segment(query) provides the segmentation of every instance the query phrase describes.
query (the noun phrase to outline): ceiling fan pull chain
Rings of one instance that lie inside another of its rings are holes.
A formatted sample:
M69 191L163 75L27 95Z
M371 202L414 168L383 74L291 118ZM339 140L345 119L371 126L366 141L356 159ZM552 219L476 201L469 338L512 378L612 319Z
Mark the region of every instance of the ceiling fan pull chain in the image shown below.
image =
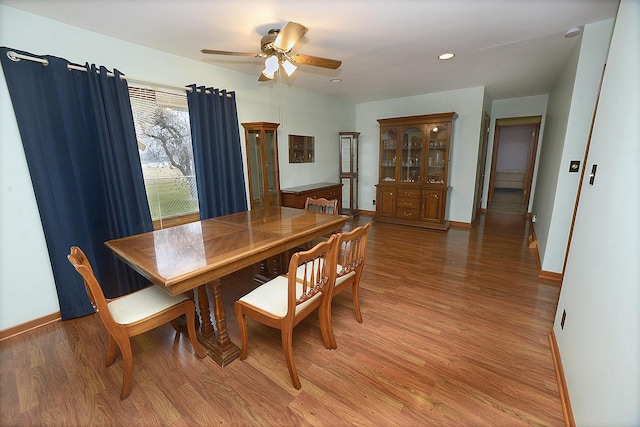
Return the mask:
M277 75L278 99L278 103L279 117L280 128L283 130L284 126L282 118L282 104L281 83L281 77L282 73L278 70Z

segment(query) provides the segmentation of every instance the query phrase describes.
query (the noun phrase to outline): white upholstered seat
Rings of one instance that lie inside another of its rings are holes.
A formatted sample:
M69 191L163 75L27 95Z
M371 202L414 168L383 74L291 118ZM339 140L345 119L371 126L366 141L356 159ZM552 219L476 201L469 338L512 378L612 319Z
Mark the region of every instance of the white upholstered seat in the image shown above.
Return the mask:
M288 277L285 275L281 275L260 286L248 294L238 300L257 308L263 310L281 318L287 316L288 306ZM309 299L300 304L296 305L296 313L299 313L318 299L322 297L322 293L317 293ZM296 283L296 299L302 297L302 283Z
M109 301L107 304L109 311L115 322L122 324L127 324L136 323L172 307L172 306L187 300L189 298L184 294L174 297L156 286L151 286L126 295L126 298L120 298Z

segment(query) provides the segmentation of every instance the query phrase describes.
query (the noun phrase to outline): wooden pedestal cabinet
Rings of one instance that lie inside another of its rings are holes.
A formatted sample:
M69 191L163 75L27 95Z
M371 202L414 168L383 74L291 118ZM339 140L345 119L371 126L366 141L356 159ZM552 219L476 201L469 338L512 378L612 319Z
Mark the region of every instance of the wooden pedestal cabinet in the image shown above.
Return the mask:
M450 224L446 217L448 202L450 170L450 158L453 124L457 114L452 112L440 114L383 119L379 119L380 127L380 153L379 176L376 193L376 221L389 222L443 230L447 230Z

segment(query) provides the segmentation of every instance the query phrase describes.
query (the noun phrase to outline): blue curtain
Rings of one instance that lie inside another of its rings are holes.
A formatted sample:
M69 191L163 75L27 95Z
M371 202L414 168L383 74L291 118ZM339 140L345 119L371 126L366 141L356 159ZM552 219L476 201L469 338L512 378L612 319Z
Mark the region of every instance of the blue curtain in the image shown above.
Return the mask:
M72 245L79 245L88 256L107 297L116 297L148 285L140 276L118 261L104 245L106 240L153 230L152 223L145 192L127 86L117 70L114 77L108 77L104 67L97 73L96 67L86 65L88 72L68 70L69 61L51 56L36 56L49 62L47 66L28 60L12 61L6 54L11 51L32 56L36 55L2 47L0 57L22 140L47 245L63 320L93 313L81 278L66 259Z
M217 89L191 86L187 94L199 205L201 220L247 210L245 186L235 93Z

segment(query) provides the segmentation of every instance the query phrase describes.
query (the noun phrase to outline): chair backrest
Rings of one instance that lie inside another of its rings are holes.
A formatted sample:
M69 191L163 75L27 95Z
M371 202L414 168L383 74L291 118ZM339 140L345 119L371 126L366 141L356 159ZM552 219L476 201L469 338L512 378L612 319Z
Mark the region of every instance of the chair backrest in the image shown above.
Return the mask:
M337 257L337 244L340 234L334 234L325 242L321 242L309 250L294 253L290 261L288 275L289 296L288 305L288 315L295 313L296 307L310 300L319 293L323 294L322 298L331 298L333 290L335 284L337 267L336 261Z
M108 302L104 295L103 291L84 252L78 246L72 246L70 252L67 257L69 261L74 267L78 273L82 276L88 296L95 311L99 313L101 319L107 329L119 326L112 317L108 308Z
M338 278L348 275L352 272L356 272L356 276L358 280L364 266L366 251L366 245L369 231L371 224L367 223L366 225L358 227L349 232L341 233L338 243L338 255L337 264L339 265L337 275Z
M308 197L305 202L305 210L318 212L327 213L338 215L338 200L336 199L329 200L325 198L315 198Z

